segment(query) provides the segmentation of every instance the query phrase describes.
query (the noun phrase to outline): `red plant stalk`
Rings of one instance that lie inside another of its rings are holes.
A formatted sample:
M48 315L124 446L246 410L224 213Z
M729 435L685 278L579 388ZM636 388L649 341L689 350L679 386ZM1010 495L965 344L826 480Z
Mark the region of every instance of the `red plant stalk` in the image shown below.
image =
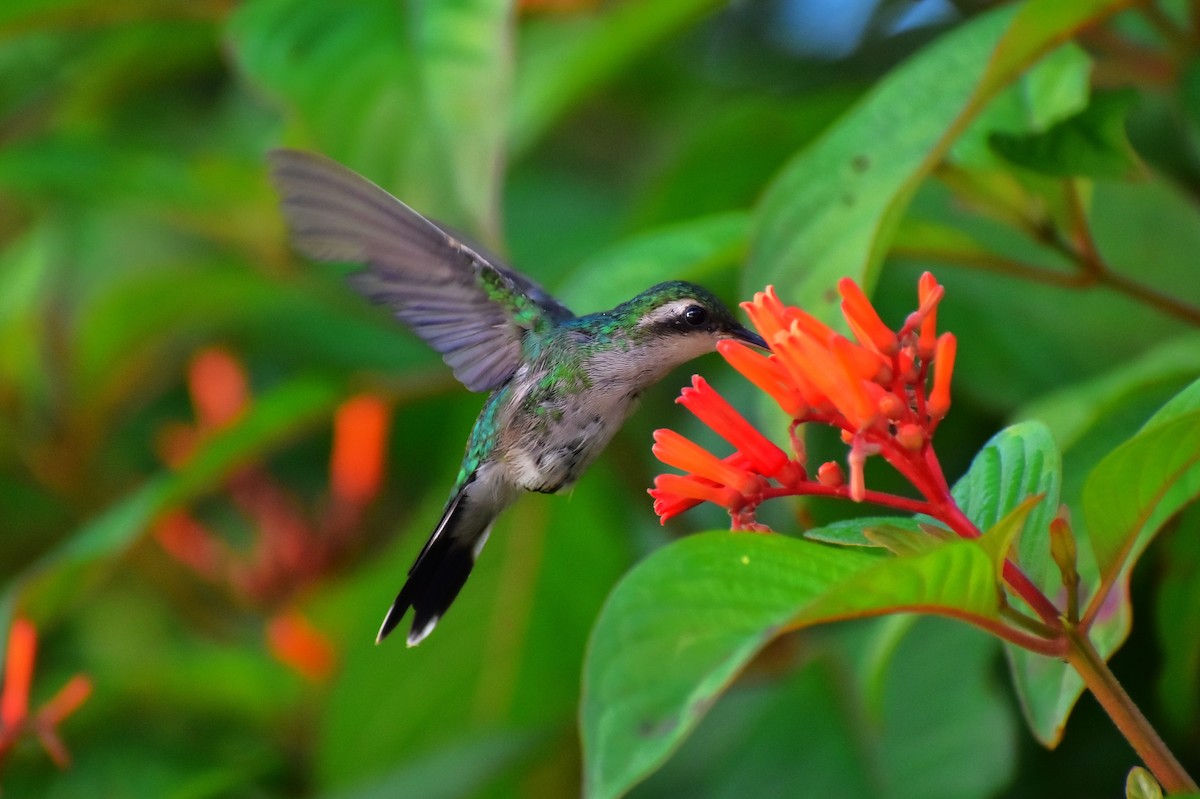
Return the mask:
M792 419L792 454L786 453L756 429L698 375L677 400L736 449L732 455L721 459L671 430L655 430L653 453L662 461L687 473L659 475L650 493L662 522L706 500L729 510L733 529L769 531L754 518L757 507L765 500L785 496L828 496L872 503L936 519L961 538L976 539L983 534L955 502L931 441L951 402L950 387L956 353L956 337L936 330L937 307L945 291L928 272L918 283L918 306L897 332L887 327L857 284L846 278L838 283L842 311L853 339L843 336L799 308L783 305L771 286L743 306L772 351L766 357L735 341L720 341L717 351L752 383L773 398ZM1006 617L1024 630L997 623L988 630L1016 645L1070 662L1132 745L1168 791L1193 790L1197 788L1121 688L1074 615L1057 608L1010 558L1001 569L1004 582L1037 616L1036 620L1013 608L1005 608ZM820 423L838 428L849 449L845 468L832 461L810 474L801 438L794 433L798 424ZM866 488L864 464L871 456L881 456L918 491L920 500ZM1065 582L1074 568L1063 566Z

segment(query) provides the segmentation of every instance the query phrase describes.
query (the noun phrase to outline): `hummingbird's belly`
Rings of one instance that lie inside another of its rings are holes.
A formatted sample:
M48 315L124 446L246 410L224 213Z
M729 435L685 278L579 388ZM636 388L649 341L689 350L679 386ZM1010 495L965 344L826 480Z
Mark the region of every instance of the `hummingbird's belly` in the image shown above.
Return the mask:
M591 408L586 411L564 411L559 419L548 424L532 427L510 450L509 464L513 471L513 479L522 489L546 493L555 493L571 486L601 453L632 408L628 402L624 407L599 409Z

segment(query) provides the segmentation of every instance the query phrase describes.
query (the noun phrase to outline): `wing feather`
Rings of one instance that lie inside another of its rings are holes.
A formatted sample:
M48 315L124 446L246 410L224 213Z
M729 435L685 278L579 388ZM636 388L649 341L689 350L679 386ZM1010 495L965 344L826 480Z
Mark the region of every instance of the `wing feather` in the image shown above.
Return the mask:
M527 331L574 316L533 281L470 246L359 175L329 159L311 153L282 149L269 153L271 172L297 249L313 260L359 262L367 267L349 278L352 287L371 301L387 306L395 316L440 353L458 378L469 390L490 391L508 379L519 364L522 338Z

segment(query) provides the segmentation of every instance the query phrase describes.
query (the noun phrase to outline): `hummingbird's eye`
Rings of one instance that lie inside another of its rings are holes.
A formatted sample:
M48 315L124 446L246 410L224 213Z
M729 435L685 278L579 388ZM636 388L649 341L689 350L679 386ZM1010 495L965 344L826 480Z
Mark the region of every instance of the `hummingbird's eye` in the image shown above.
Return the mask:
M696 305L692 305L685 309L683 316L684 321L691 326L698 327L706 323L708 319L708 313L703 307Z

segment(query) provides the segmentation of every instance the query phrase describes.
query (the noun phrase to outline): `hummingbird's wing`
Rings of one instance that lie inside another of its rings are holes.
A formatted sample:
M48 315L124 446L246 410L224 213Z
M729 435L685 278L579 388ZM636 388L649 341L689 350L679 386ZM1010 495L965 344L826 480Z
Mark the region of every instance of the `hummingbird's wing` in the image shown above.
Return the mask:
M373 301L388 306L396 317L439 352L461 382L472 391L487 391L509 379L520 361L522 335L573 317L572 313L531 280L467 244L356 173L321 155L279 148L268 155L273 180L282 198L281 207L292 231L293 244L313 260L359 262L368 267L349 278L354 288Z

